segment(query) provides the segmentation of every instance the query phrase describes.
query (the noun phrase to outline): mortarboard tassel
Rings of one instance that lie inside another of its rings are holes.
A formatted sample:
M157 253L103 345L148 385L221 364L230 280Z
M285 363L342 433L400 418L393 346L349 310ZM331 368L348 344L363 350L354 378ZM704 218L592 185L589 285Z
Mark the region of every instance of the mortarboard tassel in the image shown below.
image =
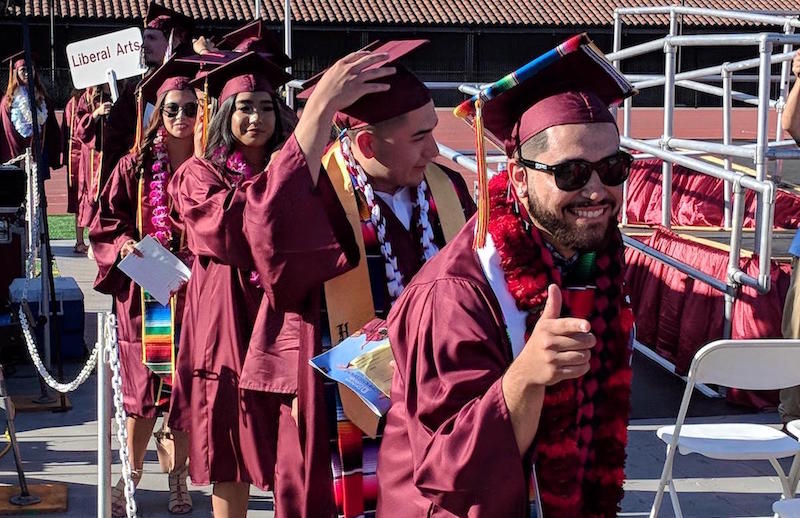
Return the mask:
M170 32L163 60L162 61L162 65L166 63L172 57L173 53L173 42L174 28Z
M138 153L140 149L140 145L142 136L143 124L143 110L144 112L143 99L141 89L138 89L136 96L136 107L137 113L135 135L135 139L132 150L134 153Z
M202 126L202 133L201 142L203 155L205 155L208 138L208 130L210 114L210 101L208 91L208 82L207 78L204 82L203 94L204 96L203 103Z
M477 250L485 245L485 240L488 229L489 213L489 205L488 178L486 164L486 160L484 138L484 130L482 112L483 100L479 98L475 100L475 114L473 124L475 130L476 140L476 157L478 180L478 213L476 227L476 232L473 244L473 249Z

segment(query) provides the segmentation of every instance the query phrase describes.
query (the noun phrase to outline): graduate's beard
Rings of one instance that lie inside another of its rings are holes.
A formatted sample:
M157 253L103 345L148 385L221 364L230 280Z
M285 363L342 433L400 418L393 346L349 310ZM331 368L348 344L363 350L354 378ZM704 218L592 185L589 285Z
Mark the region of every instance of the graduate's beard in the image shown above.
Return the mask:
M604 229L599 228L600 224L589 226L580 227L565 220L564 213L570 206L562 208L562 215L549 211L529 189L528 198L528 207L532 218L538 226L550 235L555 243L568 249L578 252L599 251L607 243L617 227L616 217L619 209L613 201L607 200L612 205L612 209Z

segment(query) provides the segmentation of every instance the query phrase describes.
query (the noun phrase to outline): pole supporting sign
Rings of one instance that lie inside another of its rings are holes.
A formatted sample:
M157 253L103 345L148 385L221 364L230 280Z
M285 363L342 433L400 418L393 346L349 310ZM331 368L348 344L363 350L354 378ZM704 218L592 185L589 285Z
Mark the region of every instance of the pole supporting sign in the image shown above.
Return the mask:
M141 67L140 58L142 42L142 36L139 28L132 27L127 29L72 43L66 46L66 51L74 87L80 89L103 84L109 81L108 72L112 71L118 80L143 74L146 70Z

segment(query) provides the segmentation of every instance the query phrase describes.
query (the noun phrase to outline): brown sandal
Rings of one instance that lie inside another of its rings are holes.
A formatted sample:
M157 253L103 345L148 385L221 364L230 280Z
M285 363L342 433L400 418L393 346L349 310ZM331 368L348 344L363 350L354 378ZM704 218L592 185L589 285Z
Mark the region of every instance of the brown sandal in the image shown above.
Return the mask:
M112 509L112 518L126 518L127 514L124 484L124 479L120 478L116 485L111 489ZM141 471L132 470L131 476L135 486L138 486L142 473Z
M192 512L192 499L187 487L188 465L182 467L174 470L168 474L170 497L168 505L168 511L172 514L186 514Z

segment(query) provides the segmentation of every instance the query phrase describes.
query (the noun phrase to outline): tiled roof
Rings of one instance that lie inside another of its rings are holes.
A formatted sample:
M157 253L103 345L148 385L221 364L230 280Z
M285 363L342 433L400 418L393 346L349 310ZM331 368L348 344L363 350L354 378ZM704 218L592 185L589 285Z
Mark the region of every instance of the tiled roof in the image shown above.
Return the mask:
M606 26L612 24L612 11L618 7L655 6L676 3L662 0L292 0L292 12L295 22L311 24L446 26L514 27L535 26L564 27L587 26ZM134 21L142 18L147 6L147 0L54 0L55 18L75 20ZM163 0L163 4L203 22L223 22L238 23L254 18L254 0ZM685 0L684 6L794 14L800 13L800 0ZM283 0L262 0L262 15L268 22L281 23L283 18ZM726 26L744 24L734 20L705 17L686 17L683 25L698 26ZM625 25L646 26L667 24L667 18L663 16L641 15L625 17ZM49 0L25 0L28 11L37 17L49 17Z

